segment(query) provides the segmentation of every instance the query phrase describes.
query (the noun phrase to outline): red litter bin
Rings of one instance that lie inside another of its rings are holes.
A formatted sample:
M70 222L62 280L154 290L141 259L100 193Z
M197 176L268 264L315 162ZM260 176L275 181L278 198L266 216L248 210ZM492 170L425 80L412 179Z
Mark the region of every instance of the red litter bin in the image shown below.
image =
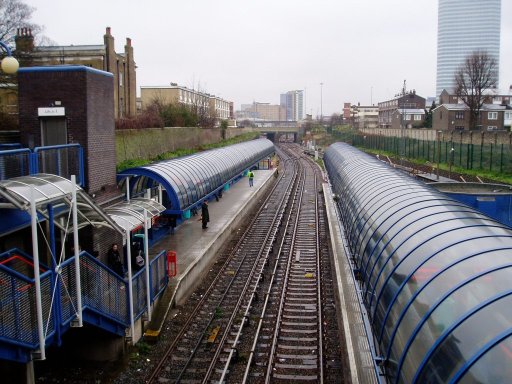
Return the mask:
M175 251L167 251L167 264L168 276L171 277L175 277L177 273L177 255Z

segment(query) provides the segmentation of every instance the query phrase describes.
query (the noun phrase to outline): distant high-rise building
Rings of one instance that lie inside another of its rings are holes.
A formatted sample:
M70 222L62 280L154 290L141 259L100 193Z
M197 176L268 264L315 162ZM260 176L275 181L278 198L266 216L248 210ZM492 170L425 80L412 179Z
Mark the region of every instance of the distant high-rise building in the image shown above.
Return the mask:
M453 80L455 72L463 63L467 56L478 50L485 51L497 60L499 72L500 39L501 17L501 0L439 0L438 13L437 71L436 96L439 96L443 89L453 93L454 84Z
M280 105L286 109L286 121L298 121L304 118L304 90L294 90L280 95Z

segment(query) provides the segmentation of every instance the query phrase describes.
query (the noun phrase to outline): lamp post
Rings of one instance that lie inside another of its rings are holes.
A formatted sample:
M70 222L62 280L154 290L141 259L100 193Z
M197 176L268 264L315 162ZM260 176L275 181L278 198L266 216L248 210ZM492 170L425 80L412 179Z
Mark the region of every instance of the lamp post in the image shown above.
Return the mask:
M320 83L321 94L321 98L320 119L321 123L323 120L323 82Z
M443 131L439 130L437 132L437 175L436 179L439 183L439 177L440 179L439 172L440 163L441 155L441 136L442 132Z
M19 67L19 64L17 60L13 57L10 49L6 44L1 41L0 42L0 46L6 51L7 55L1 62L1 70L7 74L12 74L16 73Z

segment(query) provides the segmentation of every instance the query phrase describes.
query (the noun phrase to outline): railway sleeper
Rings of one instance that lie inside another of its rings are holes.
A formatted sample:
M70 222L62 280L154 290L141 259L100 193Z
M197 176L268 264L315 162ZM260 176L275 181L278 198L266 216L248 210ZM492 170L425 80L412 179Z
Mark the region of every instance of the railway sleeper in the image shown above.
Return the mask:
M273 378L278 379L295 382L300 381L317 381L319 376L315 375L303 375L289 374L273 373Z

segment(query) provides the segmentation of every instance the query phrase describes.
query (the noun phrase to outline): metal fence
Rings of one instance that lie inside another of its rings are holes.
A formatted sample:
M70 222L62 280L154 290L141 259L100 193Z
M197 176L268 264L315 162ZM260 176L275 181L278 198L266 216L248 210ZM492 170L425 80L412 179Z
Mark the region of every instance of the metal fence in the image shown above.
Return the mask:
M398 157L414 159L435 164L439 159L442 164L452 165L458 167L468 170L483 170L508 175L512 175L512 147L510 144L498 143L487 143L481 142L476 144L459 142L453 140L449 141L424 140L407 137L390 137L378 135L360 134L355 134L352 138L352 142L354 146L383 151L393 154Z
M78 144L63 145L44 147L36 147L33 152L26 148L22 149L0 150L0 180L5 180L10 178L29 175L37 173L46 173L55 174L69 179L72 174L76 175L78 184L84 187L84 171L83 148Z
M14 149L12 150L6 150L0 151L0 180L5 180L10 178L28 175L31 173L31 158L32 152L28 149Z
M102 263L92 256L85 252L80 253L80 265L82 296L82 305L94 311L119 322L125 325L129 325L128 306L128 295L127 282L114 273Z
M37 326L37 316L35 294L35 280L0 264L0 338L8 340L12 343L35 349L39 344L39 340ZM43 320L43 328L47 330L46 337L50 337L53 333L55 329L53 323L53 311L50 315L50 311L52 296L52 271L47 271L41 274L41 289Z
M31 257L16 249L0 254L0 340L6 341L10 344L32 349L38 348L39 342L37 326L35 283L33 276L33 265ZM82 300L82 308L94 312L128 327L130 322L128 299L128 281L123 279L94 257L85 252L80 253L80 265ZM66 328L72 320L76 319L78 310L77 305L74 256L61 264L59 273L41 265L41 292L44 328L47 341L55 334L56 326ZM150 263L150 288L152 302L161 294L167 285L166 252L162 250ZM147 309L146 281L145 276L145 266L133 276L134 318L139 318ZM54 279L58 279L57 286Z
M35 158L34 163L34 173L46 173L55 174L70 179L71 175L77 175L77 181L83 182L83 156L81 155L82 147L77 144L72 144L70 145L64 145L45 147L39 147L34 149L34 154Z
M151 300L153 301L160 296L160 295L167 286L169 281L168 277L168 273L166 263L166 253L167 252L163 251L150 261Z

